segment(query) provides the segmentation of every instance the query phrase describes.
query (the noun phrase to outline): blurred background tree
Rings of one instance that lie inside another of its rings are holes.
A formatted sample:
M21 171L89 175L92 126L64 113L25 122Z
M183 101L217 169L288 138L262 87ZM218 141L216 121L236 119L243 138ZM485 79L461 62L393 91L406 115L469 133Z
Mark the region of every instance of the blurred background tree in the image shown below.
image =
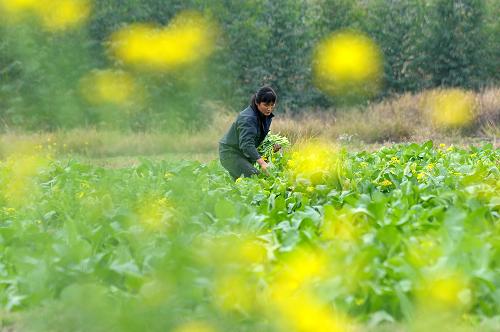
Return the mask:
M136 130L157 129L200 128L218 107L238 111L246 105L251 95L260 85L269 84L277 89L281 109L294 114L313 108L326 109L340 105L341 99L323 94L312 82L312 53L316 45L332 32L346 29L363 33L374 40L383 52L384 72L381 91L369 99L378 99L402 92L414 92L441 86L477 89L496 84L500 81L500 6L496 0L460 0L358 1L336 0L298 1L286 0L278 2L267 0L237 2L226 0L168 0L102 0L92 2L86 20L77 26L57 31L47 29L28 12L27 19L0 24L0 117L3 128L20 128L36 130L48 130L92 125ZM204 60L173 71L143 71L132 68L110 55L111 35L128 25L136 23L151 23L158 29L168 26L177 15L185 10L195 10L215 22L217 36L213 52ZM94 105L85 100L80 90L82 78L95 70L115 70L127 73L141 92L141 100L127 105ZM1 0L0 7L2 19L10 16L8 0Z

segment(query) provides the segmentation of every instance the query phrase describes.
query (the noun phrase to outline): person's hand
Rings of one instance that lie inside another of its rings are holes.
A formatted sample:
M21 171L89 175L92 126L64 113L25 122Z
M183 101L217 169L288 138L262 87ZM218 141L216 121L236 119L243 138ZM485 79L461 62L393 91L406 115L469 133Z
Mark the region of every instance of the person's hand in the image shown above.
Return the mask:
M273 152L275 153L277 152L282 148L280 144L274 144L273 147Z
M267 173L267 169L269 165L264 160L263 158L259 158L257 161L257 162L260 166L262 170L266 175Z

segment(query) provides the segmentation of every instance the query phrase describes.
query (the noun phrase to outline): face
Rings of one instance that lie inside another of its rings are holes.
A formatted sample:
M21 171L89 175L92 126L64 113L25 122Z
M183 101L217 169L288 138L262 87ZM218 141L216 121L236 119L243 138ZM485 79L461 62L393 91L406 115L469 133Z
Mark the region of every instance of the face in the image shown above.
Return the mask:
M262 103L258 103L257 106L258 109L263 115L268 116L273 112L275 105L275 104L271 102L269 103L260 102Z

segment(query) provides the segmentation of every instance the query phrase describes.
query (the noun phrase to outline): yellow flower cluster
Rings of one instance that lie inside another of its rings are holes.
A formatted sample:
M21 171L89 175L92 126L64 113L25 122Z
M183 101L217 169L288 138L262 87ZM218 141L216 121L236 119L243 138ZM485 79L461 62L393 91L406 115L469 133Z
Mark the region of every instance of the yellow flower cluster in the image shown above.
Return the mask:
M165 197L156 199L152 197L147 198L140 202L139 207L137 211L138 216L141 223L145 228L147 230L155 232L160 231L164 231L168 229L172 224L175 210L171 203Z
M435 309L440 310L455 310L463 308L469 304L470 299L468 283L465 277L462 273L454 272L444 272L425 278L422 282L418 294L419 302L420 302L427 307L430 306Z
M390 162L388 162L392 165L396 165L397 164L399 165L401 163L400 159L399 159L396 157L392 157Z
M337 174L340 166L339 163L339 152L337 148L329 144L317 141L312 141L299 146L298 146L292 154L291 158L288 162L288 168L294 177L298 180L313 184L318 184Z
M26 152L28 153L17 153L10 156L3 163L4 169L4 173L0 175L0 182L3 184L1 190L9 205L15 208L25 203L27 198L26 197L37 192L36 181L36 177L39 171L48 165L49 160L39 154Z
M13 23L17 22L30 15L37 17L42 24L44 28L52 32L59 31L79 26L86 21L90 13L90 6L89 1L85 0L0 0L0 12L5 12L5 20Z
M384 180L380 182L380 185L384 187L388 187L394 184L390 181L391 180L385 179Z
M458 89L447 89L443 90L436 90L429 93L425 100L425 108L430 119L436 126L445 127L451 127L455 128L465 126L472 122L474 118L474 112L476 108L476 102L473 93Z
M323 90L334 95L339 95L355 93L363 95L375 93L379 87L379 83L382 73L382 54L378 46L369 38L362 34L349 31L343 31L334 34L319 44L316 49L315 54L315 61L314 72L317 84Z
M170 70L200 61L212 53L214 42L214 32L213 25L200 14L193 12L182 12L173 19L169 26L164 28L143 24L133 24L114 33L111 38L111 44L112 54L118 59L126 64L144 69L159 70Z
M99 105L102 104L124 105L130 103L137 99L138 94L137 93L138 89L131 75L123 71L105 70L101 70L99 71L93 71L82 79L81 88L83 94L90 103Z
M290 258L285 261L283 266L277 271L275 279L270 286L271 298L271 303L280 315L281 320L281 324L284 330L309 332L318 331L346 331L350 329L350 324L347 318L326 305L312 291L311 286L316 282L326 277L328 271L327 266L327 257L322 252L306 249L300 249L292 254Z

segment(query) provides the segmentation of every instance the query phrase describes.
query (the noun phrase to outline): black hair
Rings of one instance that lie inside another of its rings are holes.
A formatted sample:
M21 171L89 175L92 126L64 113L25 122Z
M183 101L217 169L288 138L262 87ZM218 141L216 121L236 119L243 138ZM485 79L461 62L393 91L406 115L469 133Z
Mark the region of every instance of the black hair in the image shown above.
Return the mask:
M258 103L262 103L262 102L267 104L270 103L276 103L277 96L275 92L271 87L267 86L263 86L252 96L251 103L250 103L252 107L256 108Z

